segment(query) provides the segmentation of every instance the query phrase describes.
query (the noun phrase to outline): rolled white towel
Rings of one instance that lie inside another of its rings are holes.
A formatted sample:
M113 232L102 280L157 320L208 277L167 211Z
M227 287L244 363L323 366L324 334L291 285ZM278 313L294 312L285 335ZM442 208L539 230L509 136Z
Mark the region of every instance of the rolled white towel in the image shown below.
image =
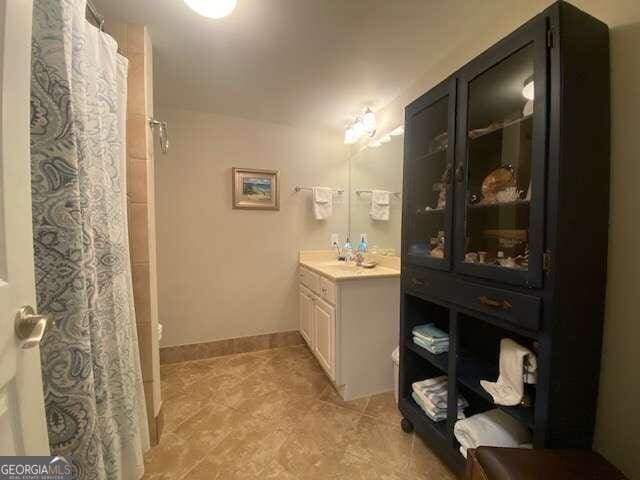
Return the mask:
M496 382L481 380L480 383L484 390L490 394L497 405L512 406L518 405L522 400L524 392L524 384L523 371L526 375L527 383L535 383L537 376L537 360L535 354L530 350L520 345L514 341L508 338L501 339L501 345L499 363L500 370L499 377Z
M531 442L531 435L529 431L526 427L503 411L499 409L496 409L472 416L466 419L457 421L454 427L454 435L464 449L482 446L511 447L518 447Z

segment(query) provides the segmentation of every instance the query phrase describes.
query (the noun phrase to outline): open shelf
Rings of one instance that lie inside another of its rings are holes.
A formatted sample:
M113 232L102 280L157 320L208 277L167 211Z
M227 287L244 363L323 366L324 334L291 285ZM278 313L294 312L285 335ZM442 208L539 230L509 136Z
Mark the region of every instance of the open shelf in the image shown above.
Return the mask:
M483 389L480 383L481 380L495 381L498 377L498 369L494 366L478 358L471 355L467 352L462 352L458 355L457 362L457 380L467 388L496 407L501 409L514 418L530 428L534 428L535 423L533 407L516 406L512 407L502 406L493 404L493 400L490 394Z
M410 413L407 415L414 425L418 422L425 426L435 434L443 439L447 438L447 421L436 422L432 421L415 401L409 396L400 400L401 409L404 407L403 413Z
M409 340L406 344L406 348L410 350L429 362L440 370L446 375L448 375L448 369L449 359L448 361L449 352L438 354L434 354L416 344Z

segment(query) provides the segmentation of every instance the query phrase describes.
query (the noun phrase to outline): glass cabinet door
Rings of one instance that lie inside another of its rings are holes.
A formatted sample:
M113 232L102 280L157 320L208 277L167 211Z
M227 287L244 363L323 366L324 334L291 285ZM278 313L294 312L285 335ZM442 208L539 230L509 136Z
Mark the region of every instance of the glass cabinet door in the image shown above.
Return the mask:
M525 31L515 44L509 45L500 44L480 57L464 71L461 80L459 150L456 172L457 186L456 259L457 269L465 273L501 281L533 287L541 285L544 205L544 181L546 114L546 26L537 25L529 31Z
M405 122L405 159L404 180L405 204L403 224L403 257L405 262L442 269L449 269L451 264L451 239L452 208L455 108L455 79L444 82L407 107Z

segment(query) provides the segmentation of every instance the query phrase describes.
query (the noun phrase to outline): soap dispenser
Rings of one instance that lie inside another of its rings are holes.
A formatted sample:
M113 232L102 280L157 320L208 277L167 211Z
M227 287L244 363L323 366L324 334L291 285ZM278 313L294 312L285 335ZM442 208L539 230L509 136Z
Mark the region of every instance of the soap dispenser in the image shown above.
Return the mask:
M349 238L348 236L346 242L344 245L344 254L346 258L347 261L351 261L353 257L353 248Z
M367 238L367 234L361 234L360 239L360 241L358 245L357 251L362 253L366 253L368 250Z

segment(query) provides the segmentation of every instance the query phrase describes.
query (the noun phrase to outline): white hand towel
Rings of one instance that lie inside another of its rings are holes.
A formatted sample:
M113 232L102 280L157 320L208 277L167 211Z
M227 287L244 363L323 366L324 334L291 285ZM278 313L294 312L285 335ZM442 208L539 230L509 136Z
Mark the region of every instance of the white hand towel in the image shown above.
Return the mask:
M333 196L331 188L319 187L313 187L313 200L312 198L314 216L318 220L324 220L332 216L333 210Z
M528 349L522 346L510 339L506 338L501 340L500 358L499 362L500 370L499 377L497 382L490 382L485 380L481 380L481 385L493 398L495 404L507 406L512 406L519 405L522 400L524 389L525 357L526 359L526 372L529 380L533 379L537 370L537 360L535 354Z
M454 427L454 434L456 438L461 445L461 453L465 454L467 448L477 448L481 446L510 447L520 447L531 442L531 434L525 426L504 412L498 409L494 409L483 413L472 416L466 419L457 421Z
M386 191L378 190L372 190L371 202L370 211L370 218L377 221L388 221L390 214L390 192Z

